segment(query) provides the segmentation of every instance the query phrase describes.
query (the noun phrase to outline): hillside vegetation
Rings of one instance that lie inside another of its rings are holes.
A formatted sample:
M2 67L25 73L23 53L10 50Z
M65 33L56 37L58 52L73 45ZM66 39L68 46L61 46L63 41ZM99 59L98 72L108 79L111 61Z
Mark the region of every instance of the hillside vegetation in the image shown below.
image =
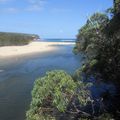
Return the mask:
M120 79L119 81L120 75L120 52L120 10L115 8L115 11L112 7L113 11L112 9L113 12L107 13L96 13L91 16L87 21L85 25L80 29L78 34L77 37L76 45L74 49L74 52L79 53L79 52L83 52L86 54L88 62L84 66L89 69L89 72L93 70L96 72L101 73L104 79L108 81L112 81L116 83L120 83ZM94 66L92 67L94 68L90 68L90 63L94 61L96 61ZM113 5L116 6L120 6L120 0L117 0L117 5ZM112 16L109 18L110 14Z
M6 46L21 45L25 45L34 40L35 39L39 38L39 36L34 34L28 34L18 33L14 33L0 32L0 46Z

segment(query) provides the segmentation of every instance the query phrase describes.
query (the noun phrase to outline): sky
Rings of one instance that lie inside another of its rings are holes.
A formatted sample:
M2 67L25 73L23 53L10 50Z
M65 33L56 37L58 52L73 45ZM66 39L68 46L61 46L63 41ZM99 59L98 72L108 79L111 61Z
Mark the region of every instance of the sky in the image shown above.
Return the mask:
M106 9L111 7L113 3L113 0L0 0L0 31L3 32L9 32L28 33L37 34L42 38L75 38L77 34L79 29L84 25L89 16L96 12L104 12Z

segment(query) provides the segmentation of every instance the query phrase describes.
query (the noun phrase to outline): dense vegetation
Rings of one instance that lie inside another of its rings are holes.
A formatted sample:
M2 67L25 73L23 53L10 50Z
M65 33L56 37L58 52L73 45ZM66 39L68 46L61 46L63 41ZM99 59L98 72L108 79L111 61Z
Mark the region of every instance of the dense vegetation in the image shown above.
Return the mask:
M76 45L74 49L74 52L77 53L84 52L86 55L86 61L82 68L76 71L76 78L78 78L81 76L81 72L86 74L87 78L88 77L92 74L98 80L104 81L107 82L113 82L116 86L117 91L113 98L108 97L109 96L109 92L106 94L107 96L107 99L112 100L112 107L113 111L111 111L111 113L114 117L114 119L120 119L120 113L119 115L120 107L119 103L120 97L120 93L119 89L120 85L120 60L120 0L115 0L114 3L114 8L109 8L111 9L107 10L107 13L96 13L91 16L87 21L85 25L80 29L78 34L77 37ZM106 99L105 96L100 96L104 99ZM116 102L115 104L113 103Z
M75 46L74 51L79 53L80 52L82 51L86 53L88 62L89 63L94 60L98 61L96 63L95 71L96 71L102 74L106 80L111 80L115 82L120 82L119 80L120 76L119 71L120 73L120 60L119 62L120 56L120 17L120 13L118 10L116 14L116 12L113 14L112 12L112 18L108 18L107 14L96 13L89 18L86 23L80 30L77 37L76 48ZM115 7L115 11L120 9ZM117 1L117 5L114 6L118 6L118 0ZM120 5L120 0L119 3ZM87 65L88 67L88 64Z
M40 37L38 35L30 34L15 33L12 33L0 32L0 46L8 46L19 45L23 45L27 44L31 41L38 38Z
M115 14L120 12L120 0L114 0L114 12Z
M32 93L32 100L31 104L30 109L27 113L27 120L52 120L61 119L65 120L67 119L71 120L77 116L70 116L74 113L78 114L76 113L81 112L77 109L79 105L78 102L80 103L81 106L86 105L88 101L90 101L89 95L89 91L86 88L90 85L82 83L84 82L78 81L75 82L70 75L63 71L52 71L47 73L46 72L46 76L37 80L36 80Z
M63 71L56 71L48 72L45 77L38 79L35 83L32 93L32 101L30 106L30 110L27 113L27 120L62 120L60 119L67 120L109 120L113 119L118 120L120 119L120 107L119 102L120 98L119 94L120 79L119 81L120 75L120 19L120 10L119 8L120 4L120 0L114 0L114 7L107 10L107 13L95 13L88 19L86 23L79 31L77 38L76 45L74 49L74 53L78 53L85 52L86 56L85 62L83 66L75 72L74 76L72 77ZM110 95L109 91L103 94L101 94L100 99L94 99L90 92L90 87L93 85L88 82L83 81L87 79L92 75L97 81L107 81L107 82L111 81L118 86L117 93L113 96ZM109 103L112 109L109 109ZM97 115L95 111L98 111ZM96 102L98 103L96 107ZM86 111L86 107L88 108ZM99 108L98 106L99 103Z

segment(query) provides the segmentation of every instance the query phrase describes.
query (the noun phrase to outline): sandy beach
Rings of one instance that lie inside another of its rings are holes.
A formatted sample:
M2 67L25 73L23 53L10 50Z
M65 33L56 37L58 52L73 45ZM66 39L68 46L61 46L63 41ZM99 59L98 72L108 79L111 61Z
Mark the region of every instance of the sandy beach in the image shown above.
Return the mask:
M75 43L69 42L31 42L30 44L22 46L8 46L0 47L0 57L7 57L18 56L28 54L37 53L49 51L53 51L53 50L57 49L56 45L71 45Z

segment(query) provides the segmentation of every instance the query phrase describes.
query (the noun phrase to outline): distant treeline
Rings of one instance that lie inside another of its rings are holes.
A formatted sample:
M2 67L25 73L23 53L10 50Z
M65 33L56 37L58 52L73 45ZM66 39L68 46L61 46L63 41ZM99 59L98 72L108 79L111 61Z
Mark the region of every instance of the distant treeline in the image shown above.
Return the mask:
M16 33L1 32L0 33L0 46L6 46L21 45L25 45L34 40L39 38L39 36L34 34L30 34Z

